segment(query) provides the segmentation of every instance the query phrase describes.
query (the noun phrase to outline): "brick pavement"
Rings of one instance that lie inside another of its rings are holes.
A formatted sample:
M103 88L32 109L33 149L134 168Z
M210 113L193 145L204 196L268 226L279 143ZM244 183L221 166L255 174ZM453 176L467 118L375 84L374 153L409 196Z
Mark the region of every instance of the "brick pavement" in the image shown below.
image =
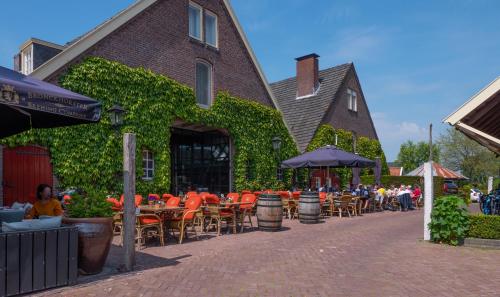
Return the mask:
M422 241L423 211L414 211L409 213L391 212L375 213L349 219L330 218L324 223L316 225L303 225L295 221L284 221L285 230L277 233L268 233L253 231L235 235L209 236L199 241L189 240L180 246L172 241L165 247L148 247L137 256L138 271L128 274L101 276L99 280L93 278L80 280L84 284L45 292L39 295L80 296L500 296L500 284L498 277L500 262L500 251L430 244ZM119 264L120 248L114 246L107 265L113 267Z

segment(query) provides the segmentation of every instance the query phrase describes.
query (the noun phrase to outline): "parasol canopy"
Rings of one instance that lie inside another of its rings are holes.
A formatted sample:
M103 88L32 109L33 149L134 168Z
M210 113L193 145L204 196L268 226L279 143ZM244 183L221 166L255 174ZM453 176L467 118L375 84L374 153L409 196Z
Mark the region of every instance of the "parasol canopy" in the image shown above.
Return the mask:
M12 135L34 128L49 128L89 123L98 122L101 114L101 105L98 101L51 84L0 66L0 139Z
M356 154L344 151L332 145L328 145L306 153L282 162L281 167L284 168L301 168L324 167L355 167L360 168L375 167L375 161L362 157Z

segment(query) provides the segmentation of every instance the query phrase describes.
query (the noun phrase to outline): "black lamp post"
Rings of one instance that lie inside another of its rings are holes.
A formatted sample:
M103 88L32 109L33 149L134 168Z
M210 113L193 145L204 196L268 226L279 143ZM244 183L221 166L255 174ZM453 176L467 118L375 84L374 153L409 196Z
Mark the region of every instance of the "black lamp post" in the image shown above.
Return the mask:
M126 110L119 105L115 104L111 108L107 110L109 114L110 118L111 125L118 131L119 127L123 125L124 120L123 119L126 112Z
M282 141L280 137L279 136L275 136L272 140L272 144L273 148L277 155L278 159L278 166L277 171L278 179L281 179L280 165L281 161L280 152Z

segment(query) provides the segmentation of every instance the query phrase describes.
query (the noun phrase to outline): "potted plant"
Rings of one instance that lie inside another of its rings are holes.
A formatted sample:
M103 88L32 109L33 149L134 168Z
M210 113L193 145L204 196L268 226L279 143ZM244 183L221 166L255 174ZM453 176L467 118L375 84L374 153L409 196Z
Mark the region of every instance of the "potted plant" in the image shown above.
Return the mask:
M67 206L67 216L63 219L63 223L69 225L74 225L78 227L78 265L80 273L85 274L96 274L101 272L108 255L113 236L112 224L113 218L112 204L106 201L106 195L93 191L89 191L81 195L79 194L72 196Z

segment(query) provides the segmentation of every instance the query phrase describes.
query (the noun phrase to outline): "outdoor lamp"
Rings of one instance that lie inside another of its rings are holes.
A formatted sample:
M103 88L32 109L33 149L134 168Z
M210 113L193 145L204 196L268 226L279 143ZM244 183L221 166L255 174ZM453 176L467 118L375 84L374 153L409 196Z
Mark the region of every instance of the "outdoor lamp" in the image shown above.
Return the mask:
M120 105L114 104L111 108L107 110L109 112L111 124L114 127L118 127L122 125L123 123L123 117L126 112L125 108L124 110Z
M281 147L281 143L282 141L280 137L277 136L273 138L272 141L273 148L275 151L279 151Z

